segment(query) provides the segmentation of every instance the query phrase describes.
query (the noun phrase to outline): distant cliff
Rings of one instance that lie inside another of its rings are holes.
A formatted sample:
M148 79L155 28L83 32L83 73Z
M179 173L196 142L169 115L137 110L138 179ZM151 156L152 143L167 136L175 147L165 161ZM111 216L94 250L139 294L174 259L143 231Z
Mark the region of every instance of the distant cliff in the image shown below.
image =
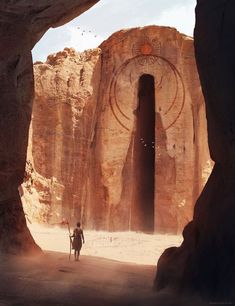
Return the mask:
M205 182L211 167L207 144L205 109L194 57L193 40L171 28L152 26L119 31L101 44L100 48L79 53L72 49L67 48L63 51L49 56L45 63L34 63L35 83L35 96L28 152L28 160L22 194L26 212L29 218L35 219L39 222L56 223L65 218L73 221L80 220L87 228L95 229L179 232L192 217L193 206Z

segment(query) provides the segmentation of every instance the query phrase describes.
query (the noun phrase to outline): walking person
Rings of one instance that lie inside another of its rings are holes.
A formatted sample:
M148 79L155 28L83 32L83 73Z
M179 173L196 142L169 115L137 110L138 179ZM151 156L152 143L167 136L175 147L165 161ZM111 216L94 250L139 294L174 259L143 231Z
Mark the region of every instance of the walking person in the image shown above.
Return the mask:
M74 250L74 259L75 261L79 261L80 252L82 245L82 243L85 243L83 231L81 228L81 226L80 222L78 222L76 227L73 232L73 235L71 235L71 238L73 238L72 243L72 247Z

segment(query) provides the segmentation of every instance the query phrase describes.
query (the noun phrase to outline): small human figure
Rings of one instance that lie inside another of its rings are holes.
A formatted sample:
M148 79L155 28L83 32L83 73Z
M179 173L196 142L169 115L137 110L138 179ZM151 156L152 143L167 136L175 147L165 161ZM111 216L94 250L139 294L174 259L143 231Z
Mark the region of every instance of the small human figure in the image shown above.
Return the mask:
M81 248L82 247L82 243L85 243L83 231L80 226L81 226L80 222L78 222L76 227L73 232L73 235L71 235L71 238L73 238L72 243L72 247L74 250L74 259L75 261L79 261L79 257Z

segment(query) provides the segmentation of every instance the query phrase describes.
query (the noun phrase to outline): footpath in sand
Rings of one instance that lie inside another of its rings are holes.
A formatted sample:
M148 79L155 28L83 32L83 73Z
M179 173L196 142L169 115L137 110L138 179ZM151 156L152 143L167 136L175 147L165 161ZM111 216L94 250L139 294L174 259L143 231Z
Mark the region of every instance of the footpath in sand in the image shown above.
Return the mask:
M82 250L82 254L79 262L75 262L72 256L70 261L65 249L68 249L68 236L66 230L56 229L46 229L31 229L36 240L43 249L51 249L40 256L31 258L10 256L12 257L1 256L0 267L0 305L44 306L65 305L88 306L137 305L136 300L145 306L144 298L153 295L152 290L153 281L156 270L156 263L159 256L166 247L179 244L182 238L178 236L156 235L147 235L135 233L121 233L85 232L86 242Z

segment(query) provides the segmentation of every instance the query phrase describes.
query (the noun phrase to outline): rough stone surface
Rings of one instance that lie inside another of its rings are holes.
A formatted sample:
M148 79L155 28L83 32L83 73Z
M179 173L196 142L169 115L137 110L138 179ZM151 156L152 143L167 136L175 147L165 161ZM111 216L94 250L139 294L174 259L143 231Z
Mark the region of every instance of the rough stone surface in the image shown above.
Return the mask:
M18 186L22 183L24 174L28 137L28 131L31 118L33 91L33 74L31 54L31 50L34 45L51 26L58 26L68 21L81 13L98 1L92 0L88 1L82 0L77 1L73 0L43 1L18 0L11 1L3 0L0 4L0 39L1 43L0 54L0 94L1 98L0 107L0 141L1 145L0 154L0 213L1 217L0 226L0 251L7 252L17 252L26 251L31 249L38 250L27 228L18 191Z
M101 62L99 48L79 54L72 49L67 49L54 55L49 56L46 63L38 63L34 64L35 78L35 95L31 128L31 135L29 143L28 156L30 168L26 169L28 176L24 185L24 196L25 208L30 218L42 222L52 224L60 221L64 218L69 219L74 216L80 219L88 191L88 171L92 157L90 152L94 129L94 125L97 120L97 100L99 84Z
M197 5L196 12L195 45L197 63L203 91L205 98L207 115L210 152L215 164L211 175L195 206L193 221L184 228L184 241L180 248L167 249L159 260L155 285L158 290L173 286L177 289L193 290L202 295L209 303L220 304L235 304L235 266L234 262L235 246L235 232L234 225L235 211L234 207L235 195L234 187L235 181L234 142L235 112L234 103L235 97L234 60L235 44L234 39L235 21L235 3L231 1L210 0L206 1L200 0Z
M74 222L80 219L86 228L118 230L156 231L177 233L191 220L193 207L210 169L210 160L208 152L204 103L195 64L193 42L191 38L181 34L172 28L152 26L126 30L115 33L97 49L79 53L69 48L54 55L50 55L45 63L34 64L35 84L35 97L28 158L32 169L24 188L24 203L29 216L38 221L52 223L60 222L64 217Z

